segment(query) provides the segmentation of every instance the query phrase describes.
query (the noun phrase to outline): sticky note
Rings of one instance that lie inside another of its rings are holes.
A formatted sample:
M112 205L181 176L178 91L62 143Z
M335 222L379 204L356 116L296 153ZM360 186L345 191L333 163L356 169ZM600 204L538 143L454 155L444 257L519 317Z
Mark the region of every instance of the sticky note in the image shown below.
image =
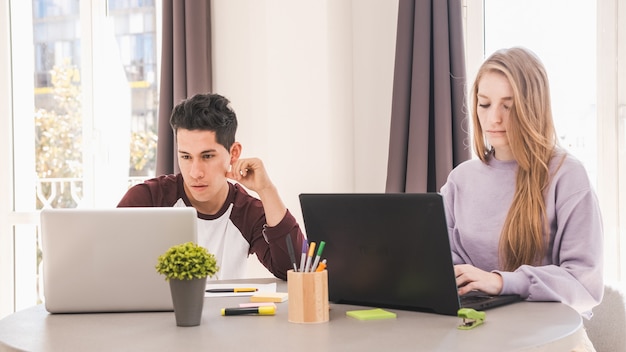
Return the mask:
M288 293L286 292L258 292L260 293L253 294L250 298L250 302L274 302L278 303L286 301L288 297Z
M389 319L396 318L396 313L395 313L378 308L373 309L359 310L346 311L346 315L360 320L374 320Z
M268 306L276 308L276 304L272 302L252 302L250 303L241 303L240 302L239 307L255 307Z

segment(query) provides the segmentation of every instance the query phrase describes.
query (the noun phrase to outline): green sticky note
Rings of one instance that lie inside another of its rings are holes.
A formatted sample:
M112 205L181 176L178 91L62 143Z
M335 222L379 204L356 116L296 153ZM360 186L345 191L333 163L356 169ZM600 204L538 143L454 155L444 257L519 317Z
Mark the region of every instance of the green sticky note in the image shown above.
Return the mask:
M361 320L374 320L389 319L396 318L396 313L395 313L378 308L374 308L376 309L358 310L347 311L345 315Z

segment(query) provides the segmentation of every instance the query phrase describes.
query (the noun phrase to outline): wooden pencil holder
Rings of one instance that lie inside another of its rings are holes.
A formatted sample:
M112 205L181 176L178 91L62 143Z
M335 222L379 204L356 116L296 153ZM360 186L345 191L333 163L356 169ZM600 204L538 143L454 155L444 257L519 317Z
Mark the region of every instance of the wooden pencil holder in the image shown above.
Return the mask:
M323 323L329 321L328 277L327 270L316 272L296 272L289 270L287 274L288 294L288 321L294 323Z

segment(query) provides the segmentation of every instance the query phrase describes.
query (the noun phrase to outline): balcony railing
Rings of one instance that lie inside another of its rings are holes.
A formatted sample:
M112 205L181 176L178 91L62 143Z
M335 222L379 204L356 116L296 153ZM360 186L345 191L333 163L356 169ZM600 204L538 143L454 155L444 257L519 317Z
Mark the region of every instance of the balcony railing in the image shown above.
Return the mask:
M36 187L37 209L50 208L74 208L80 206L83 199L83 178L41 178L37 180ZM136 176L128 178L128 187L141 183L149 177Z

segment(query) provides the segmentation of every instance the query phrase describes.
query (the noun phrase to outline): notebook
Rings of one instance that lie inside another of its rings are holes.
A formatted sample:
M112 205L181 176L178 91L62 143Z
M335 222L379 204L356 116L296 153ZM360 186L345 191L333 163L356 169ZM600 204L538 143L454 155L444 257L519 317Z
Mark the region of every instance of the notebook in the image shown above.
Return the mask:
M521 300L518 295L492 296L477 292L464 299L472 302L462 303L457 290L442 198L438 193L407 194L396 193L392 194L303 194L299 196L306 233L309 242L326 241L323 255L327 260L329 287L329 301L341 303L419 311L456 316L458 309L463 307L483 310Z
M48 313L59 313L169 311L173 310L169 285L164 276L157 273L155 268L158 256L166 252L173 245L197 240L197 214L194 207L182 208L133 208L94 209L43 209L40 215L42 242L44 302Z

